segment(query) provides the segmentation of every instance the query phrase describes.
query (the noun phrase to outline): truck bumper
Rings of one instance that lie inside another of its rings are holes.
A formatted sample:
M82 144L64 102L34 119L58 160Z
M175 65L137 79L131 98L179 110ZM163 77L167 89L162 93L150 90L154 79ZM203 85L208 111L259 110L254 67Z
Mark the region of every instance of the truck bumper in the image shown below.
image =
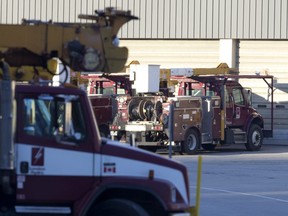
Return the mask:
M187 212L182 212L184 213L173 213L169 215L171 216L191 216L191 214Z
M198 213L198 212L195 206L193 206L189 208L188 211L189 212L184 212L172 213L168 215L170 216L199 216L197 215Z
M186 212L182 213L173 213L169 215L171 216L192 216L190 213Z

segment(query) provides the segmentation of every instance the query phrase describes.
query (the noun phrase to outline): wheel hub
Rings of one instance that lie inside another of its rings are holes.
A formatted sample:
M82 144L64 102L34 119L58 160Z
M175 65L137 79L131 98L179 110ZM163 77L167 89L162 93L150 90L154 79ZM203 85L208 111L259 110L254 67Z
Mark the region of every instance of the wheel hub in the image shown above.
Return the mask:
M188 139L188 142L189 150L194 150L196 147L196 137L194 135L190 135Z
M258 146L260 143L260 134L259 133L255 131L253 134L252 139L253 144L256 146Z

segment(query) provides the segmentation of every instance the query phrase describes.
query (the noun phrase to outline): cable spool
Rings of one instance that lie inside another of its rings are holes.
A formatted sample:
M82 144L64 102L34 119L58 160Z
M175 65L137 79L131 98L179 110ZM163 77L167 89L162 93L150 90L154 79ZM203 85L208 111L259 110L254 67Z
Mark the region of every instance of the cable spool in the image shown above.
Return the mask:
M133 121L134 120L139 120L138 109L139 104L141 99L139 98L133 98L128 104L128 110L129 120Z
M150 121L154 115L154 107L155 107L154 103L150 100L138 98L133 98L129 103L128 105L129 119L133 121L138 120L145 120Z
M154 104L149 100L145 100L145 99L141 101L139 105L139 115L142 120L146 120L150 121L152 119L154 110Z

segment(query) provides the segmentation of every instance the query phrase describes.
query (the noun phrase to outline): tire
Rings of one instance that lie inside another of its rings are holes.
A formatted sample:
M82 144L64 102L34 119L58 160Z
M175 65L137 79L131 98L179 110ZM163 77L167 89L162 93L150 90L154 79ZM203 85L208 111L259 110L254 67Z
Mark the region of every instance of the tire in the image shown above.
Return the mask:
M100 203L96 205L94 209L92 214L89 214L89 216L95 215L96 216L149 216L145 209L136 203L132 201L124 199L111 199Z
M259 125L255 124L252 124L250 127L248 134L247 141L247 143L245 145L247 150L250 151L259 151L261 149L263 141L263 133L262 129Z
M181 145L182 153L183 153L191 155L196 153L200 146L200 141L198 133L194 130L193 129L189 129L186 133L184 142L182 142L182 147Z
M203 144L201 145L204 150L212 151L215 150L216 146L217 145L211 144Z

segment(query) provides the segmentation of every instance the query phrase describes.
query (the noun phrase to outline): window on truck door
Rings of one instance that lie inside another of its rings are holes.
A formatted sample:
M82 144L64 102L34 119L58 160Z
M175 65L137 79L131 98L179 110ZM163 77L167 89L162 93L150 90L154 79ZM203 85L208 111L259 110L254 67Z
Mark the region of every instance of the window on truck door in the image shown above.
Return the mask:
M232 101L233 103L233 99L231 95L231 94L228 93L227 88L225 88L225 96L226 108L230 108L233 107L233 106Z
M84 118L79 99L75 96L64 95L52 96L44 95L37 98L24 98L24 133L28 135L48 138L49 139L55 139L59 142L64 143L76 143L82 141L86 138L86 128Z
M243 91L239 88L234 88L232 91L234 102L235 104L240 105L244 105L244 98L242 92Z

